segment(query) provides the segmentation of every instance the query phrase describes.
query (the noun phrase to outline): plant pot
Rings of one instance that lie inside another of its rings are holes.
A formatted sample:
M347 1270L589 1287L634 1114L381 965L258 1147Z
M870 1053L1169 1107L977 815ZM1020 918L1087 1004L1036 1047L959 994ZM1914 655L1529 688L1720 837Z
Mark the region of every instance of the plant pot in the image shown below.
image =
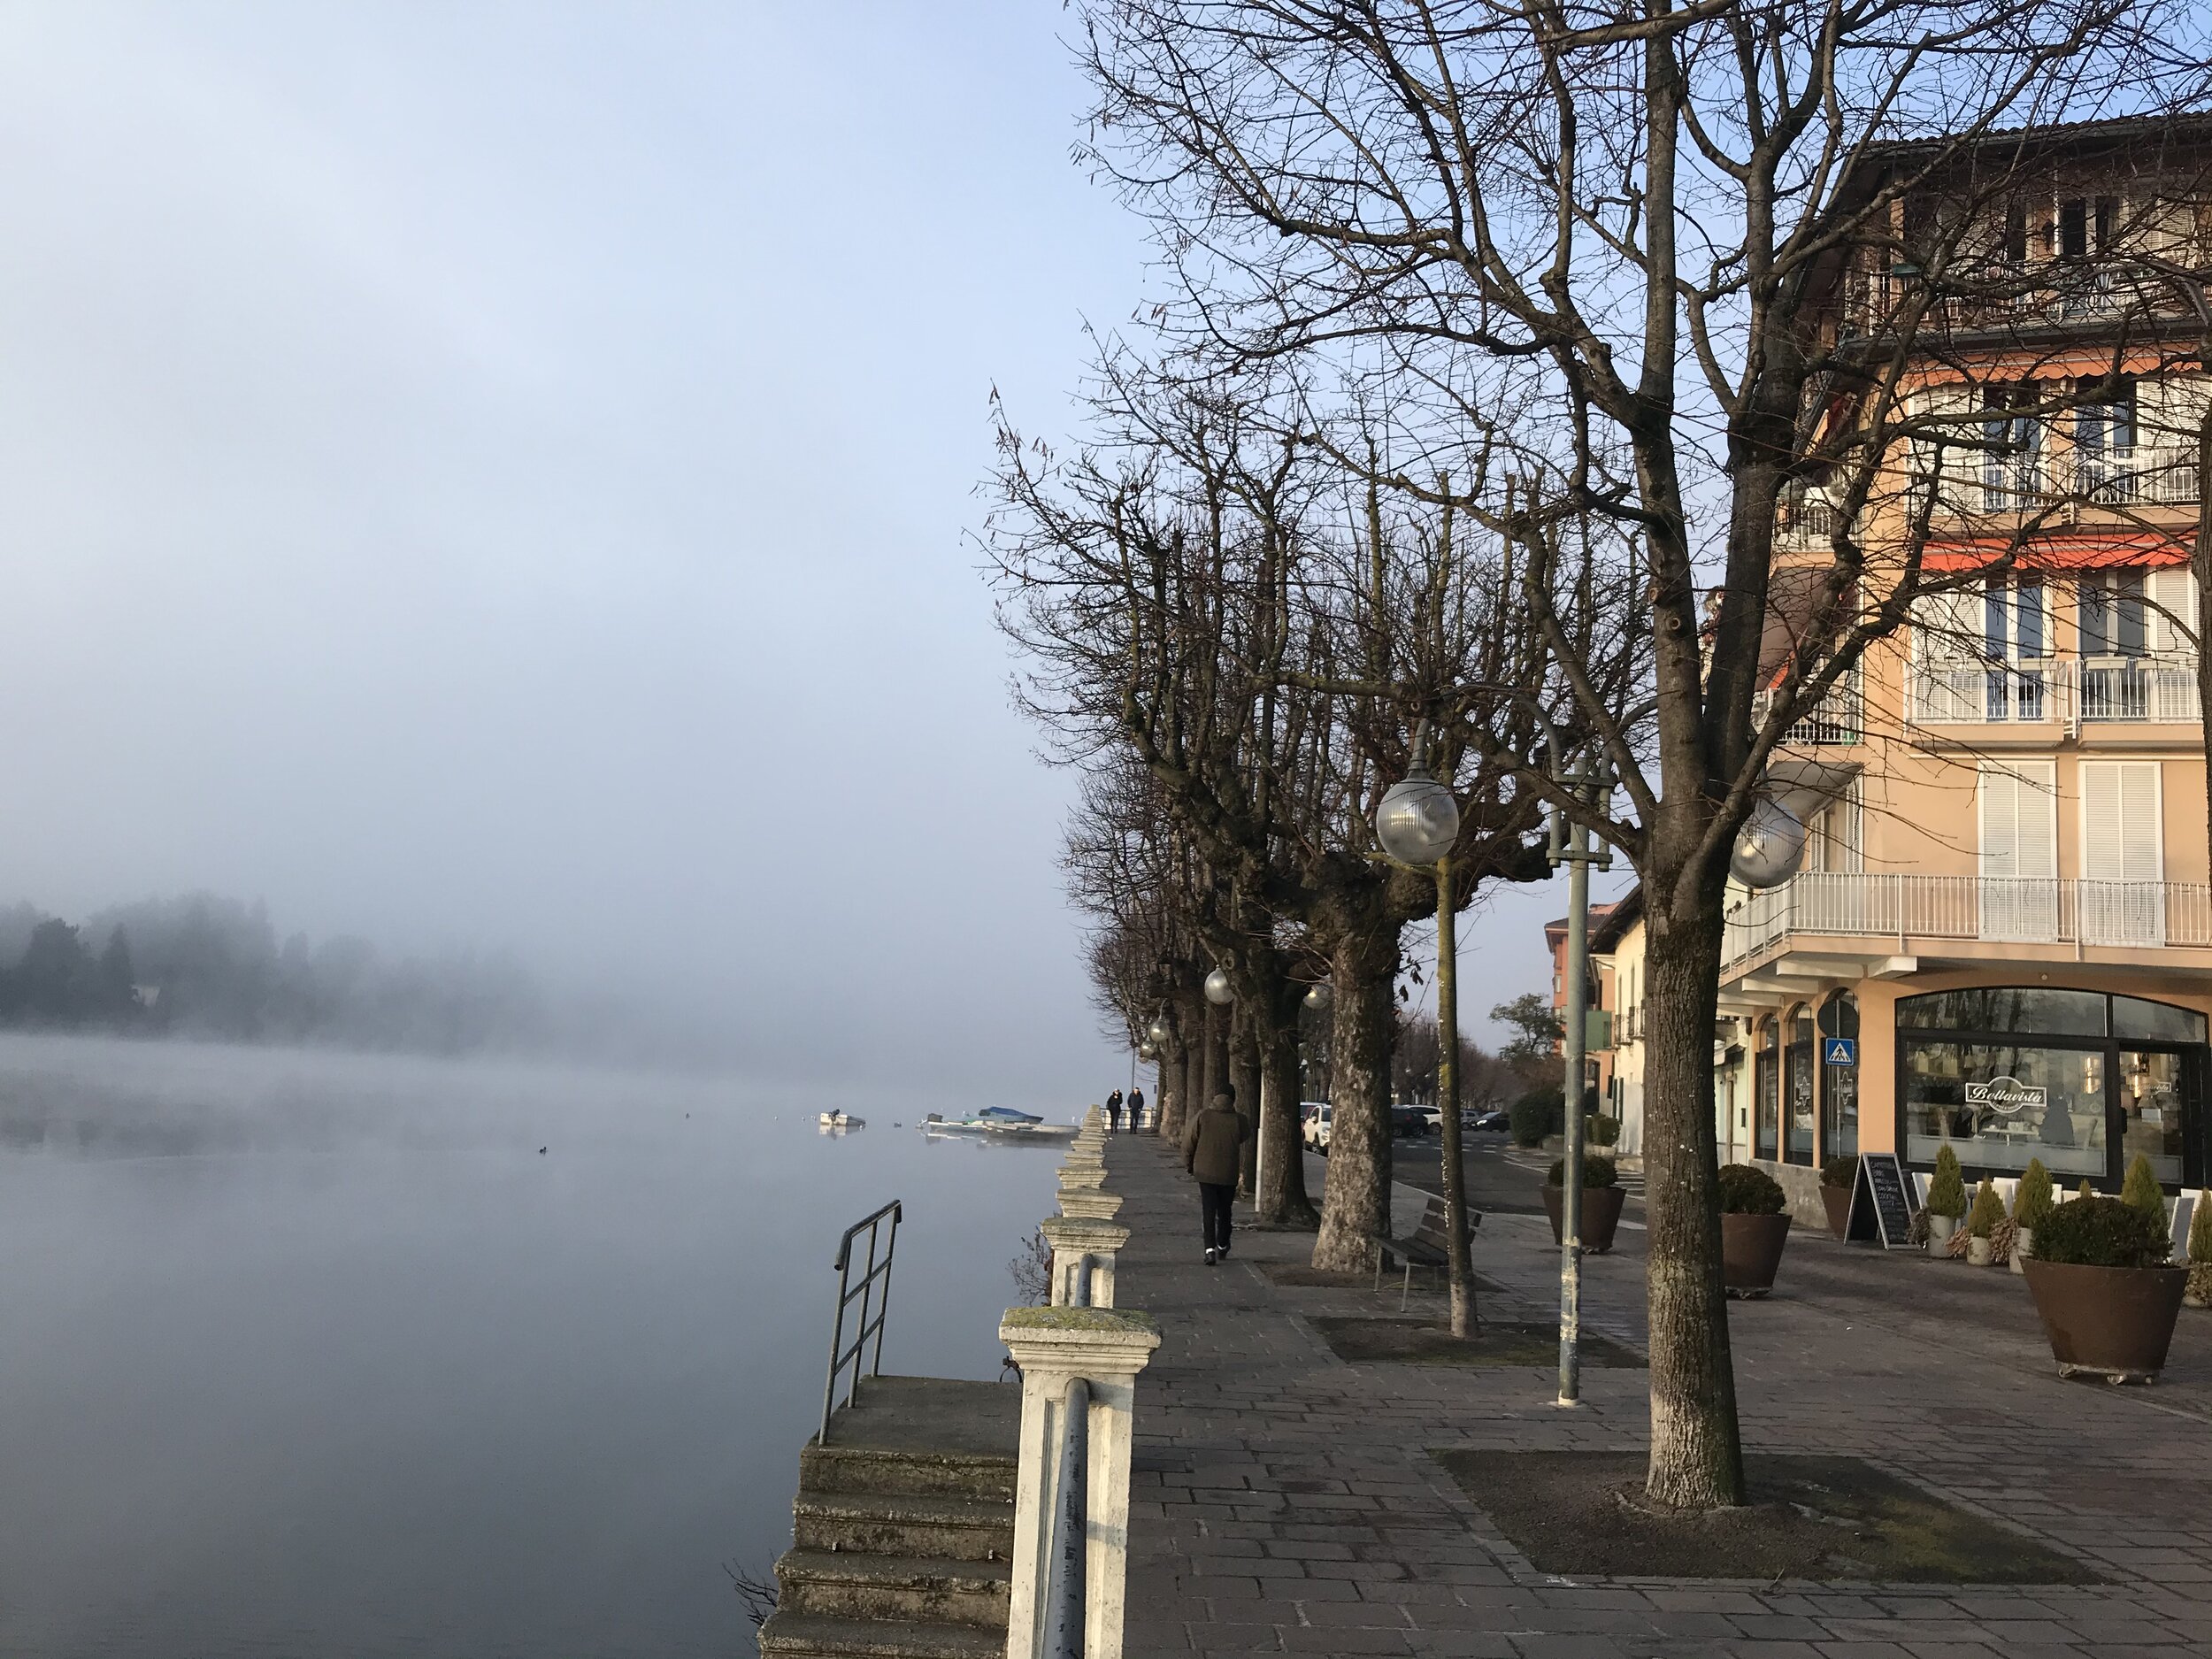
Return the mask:
M2019 1228L2016 1232L2015 1243L2010 1257L2010 1270L2016 1275L2024 1275L2024 1262L2032 1252L2033 1229Z
M1991 1264L1993 1257L1993 1248L1991 1240L1985 1236L1976 1236L1970 1238L1967 1248L1967 1258L1969 1264L1985 1267Z
M1770 1291L1791 1227L1792 1217L1786 1213L1770 1215L1724 1213L1721 1216L1724 1289L1731 1297L1762 1298Z
M1931 1213L1927 1217L1929 1233L1929 1251L1932 1256L1941 1256L1947 1252L1950 1239L1959 1225L1959 1218Z
M1828 1225L1832 1235L1839 1240L1846 1238L1854 1189L1823 1186L1820 1190Z
M1603 1254L1611 1251L1625 1197L1625 1190L1617 1187L1583 1189L1580 1225L1582 1247L1586 1253ZM1545 1207L1550 1219L1555 1244L1563 1242L1563 1188L1548 1184L1542 1190Z
M2076 1265L2030 1259L2024 1272L2062 1376L2096 1375L2114 1382L2154 1381L2165 1361L2188 1276L2186 1267L2116 1268Z

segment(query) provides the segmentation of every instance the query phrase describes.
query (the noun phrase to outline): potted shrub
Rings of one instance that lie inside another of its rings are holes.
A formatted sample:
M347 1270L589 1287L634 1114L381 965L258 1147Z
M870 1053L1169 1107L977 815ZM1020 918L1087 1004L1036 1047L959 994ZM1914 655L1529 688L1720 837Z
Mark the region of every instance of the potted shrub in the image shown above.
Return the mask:
M2186 1269L2168 1263L2171 1246L2164 1225L2122 1200L2092 1195L2057 1207L2038 1229L2035 1256L2026 1263L2025 1276L2061 1374L2100 1376L2115 1382L2154 1381L2166 1358L2188 1274Z
M1585 1120L1586 1144L1597 1147L1610 1148L1617 1144L1622 1125L1619 1119L1601 1114L1586 1117Z
M1724 1279L1726 1293L1730 1297L1762 1298L1770 1291L1791 1225L1783 1189L1770 1176L1751 1165L1730 1164L1719 1170Z
M2034 1231L2055 1207L2055 1197L2049 1172L2039 1158L2032 1158L2016 1190L2013 1214L2016 1234L2010 1258L2011 1270L2016 1274L2024 1273L2024 1260L2032 1253Z
M1947 1141L1940 1147L1924 1208L1929 1219L1931 1255L1947 1253L1953 1233L1967 1211L1968 1204L1960 1163Z
M1827 1158L1822 1165L1820 1179L1822 1197L1831 1233L1839 1240L1846 1237L1851 1202L1858 1178L1859 1160L1856 1155L1842 1155Z
M2197 1196L2187 1242L2189 1271L2185 1298L2192 1307L2212 1307L2212 1191L2200 1190Z
M1582 1163L1582 1192L1579 1230L1582 1247L1586 1252L1600 1254L1610 1252L1626 1193L1617 1184L1617 1166L1610 1156L1586 1153ZM1553 1162L1542 1193L1556 1243L1562 1240L1563 1226L1563 1188L1564 1158Z
M1556 1088L1531 1090L1515 1101L1508 1111L1511 1137L1517 1146L1526 1148L1540 1147L1547 1137L1563 1124L1562 1109L1563 1092Z
M1985 1176L1979 1183L1967 1220L1968 1235L1967 1259L1972 1265L1989 1266L1992 1261L1992 1232L2005 1217L2004 1209L1992 1179Z
M2170 1218L2164 1195L2146 1155L2139 1153L2130 1163L2124 1179L2121 1201L2141 1212L2162 1231L2169 1229Z

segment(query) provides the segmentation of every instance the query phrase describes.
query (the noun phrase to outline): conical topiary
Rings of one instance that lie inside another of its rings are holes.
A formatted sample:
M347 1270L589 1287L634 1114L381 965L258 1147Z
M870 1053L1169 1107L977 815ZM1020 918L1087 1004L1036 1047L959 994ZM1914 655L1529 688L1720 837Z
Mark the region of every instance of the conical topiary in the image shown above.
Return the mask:
M2004 1219L2004 1209L1993 1180L1985 1176L1978 1186L1968 1220L1967 1230L1970 1236L1987 1239L1997 1223Z
M2085 1176L2079 1185L2076 1196L2079 1198L2087 1198L2096 1196L2093 1182Z
M2143 1213L2163 1230L2168 1223L2164 1196L2147 1156L2139 1152L2128 1166L2121 1196L2122 1202Z
M1968 1204L1960 1163L1947 1141L1939 1148L1925 1206L1927 1212L1933 1216L1947 1217L1955 1220L1967 1213Z
M2212 1191L2200 1190L2197 1197L2188 1238L2187 1257L2191 1263L2212 1265Z
M2016 1187L2012 1217L2021 1229L2032 1231L2054 1210L2055 1201L2053 1185L2048 1171L2039 1158L2032 1158Z

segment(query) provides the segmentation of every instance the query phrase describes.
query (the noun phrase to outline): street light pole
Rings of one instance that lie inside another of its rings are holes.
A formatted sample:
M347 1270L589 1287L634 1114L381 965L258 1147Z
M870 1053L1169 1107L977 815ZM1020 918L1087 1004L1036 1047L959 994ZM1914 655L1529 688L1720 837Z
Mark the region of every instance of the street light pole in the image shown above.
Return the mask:
M1609 852L1602 847L1593 852L1589 831L1581 821L1565 822L1563 813L1552 814L1550 853L1555 865L1564 862L1569 866L1563 1106L1558 1405L1570 1408L1579 1404L1580 1232L1584 1141L1583 1097L1586 1046L1589 872L1593 864L1609 868ZM1560 781L1586 803L1611 793L1602 760L1586 761L1561 774Z

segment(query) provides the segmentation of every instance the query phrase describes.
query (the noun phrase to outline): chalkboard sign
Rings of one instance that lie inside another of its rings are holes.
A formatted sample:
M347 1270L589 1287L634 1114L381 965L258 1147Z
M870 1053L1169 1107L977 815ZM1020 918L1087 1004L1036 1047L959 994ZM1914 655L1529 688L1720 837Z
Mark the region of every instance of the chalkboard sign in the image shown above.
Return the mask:
M1914 1206L1901 1164L1893 1154L1861 1154L1846 1235L1852 1241L1878 1242L1888 1250L1915 1248L1909 1239Z

